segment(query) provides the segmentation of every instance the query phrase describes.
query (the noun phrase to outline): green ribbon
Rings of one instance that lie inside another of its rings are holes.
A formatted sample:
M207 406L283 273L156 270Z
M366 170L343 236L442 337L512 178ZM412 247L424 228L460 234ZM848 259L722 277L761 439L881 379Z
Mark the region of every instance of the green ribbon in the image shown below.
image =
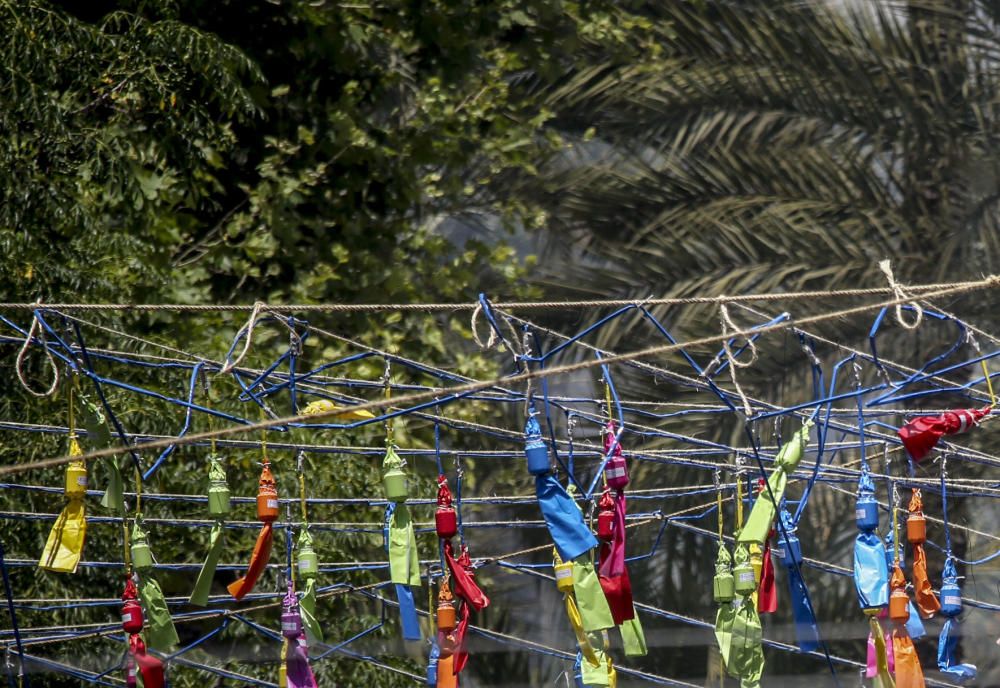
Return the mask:
M739 543L756 543L763 546L771 529L777 511L775 502L780 503L786 487L788 475L796 469L802 457L804 449L808 443L810 430L813 425L812 420L807 420L801 429L794 434L782 447L775 460L775 467L767 481L770 488L761 492L754 503L751 513L737 539Z
M317 594L316 589L317 583L315 578L307 578L304 582L304 590L299 600L300 614L306 634L308 644L312 646L324 643L324 637L322 628L316 616Z
M732 603L727 602L722 604L718 610L715 625L715 634L721 655L724 663L728 666L728 662L731 655L731 650L733 630L733 626L736 614L736 610Z
M584 629L588 632L593 632L611 628L615 626L613 618L598 576L588 553L577 558L573 563L573 572L574 590Z
M735 612L735 616L732 626L732 636L729 657L725 664L730 675L740 678L742 688L752 688L760 683L764 666L764 658L762 646L762 628L755 601L750 597L744 598L742 605Z
M124 493L124 483L117 459L111 457L101 462L107 472L107 482L105 491L100 502L101 506L117 514L124 514L125 510Z
M735 608L731 607L729 612L725 614L726 606L720 609L717 619L716 632L726 669L729 675L740 678L742 688L755 688L759 683L763 672L764 662L761 622L753 595L747 595L741 599ZM746 563L750 560L746 546L741 544L736 547L734 555L735 566ZM728 638L724 637L728 630Z
M304 591L299 600L300 614L306 634L308 644L311 646L323 643L324 639L322 628L316 616L317 599L316 594L316 579L314 575L302 575L303 584L299 587ZM304 527L300 530L296 551L301 552L304 547L312 548L313 540L308 528Z
M594 651L600 662L597 666L592 665L587 661L581 662L583 684L589 687L605 687L610 685L609 674L607 664L607 655L601 650L595 647ZM594 639L591 639L591 644L595 645Z
M146 619L145 637L147 646L162 651L167 651L179 641L163 592L159 584L152 574L152 567L137 568L139 593ZM137 518L133 523L131 537L133 542L148 539Z
M627 657L647 656L648 651L643 629L637 612L635 612L635 617L618 626L622 637L624 652Z
M166 652L180 642L161 588L156 579L152 577L150 570L139 574L139 592L146 618L145 637L146 644L151 648Z
M396 504L389 527L389 552L390 574L392 583L421 587L421 582L418 555L413 524L409 509L404 503Z
M198 606L206 606L207 604L216 569L222 554L224 543L224 527L222 522L216 522L212 528L210 536L210 547L204 563L199 573L192 593L189 600L190 604Z
M112 444L110 429L102 409L85 396L82 399L83 407L82 420L87 433L87 444L90 448L97 449L107 447ZM124 514L125 510L124 495L124 483L117 458L109 457L101 462L107 472L107 485L100 501L101 506L117 514Z

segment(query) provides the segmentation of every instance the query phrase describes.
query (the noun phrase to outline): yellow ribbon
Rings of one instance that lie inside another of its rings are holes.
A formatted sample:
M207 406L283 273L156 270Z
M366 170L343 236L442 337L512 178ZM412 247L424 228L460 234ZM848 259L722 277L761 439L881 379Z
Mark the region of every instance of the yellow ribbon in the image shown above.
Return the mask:
M280 657L279 673L278 684L279 688L287 688L287 663L286 665L289 639L285 638L282 643Z
M591 645L582 624L582 618L574 598L572 594L565 594L564 598L567 614L576 636L578 645L583 655L589 663L596 667L600 665L600 660Z
M66 473L65 494L68 500L49 534L38 565L41 569L64 573L75 573L80 562L86 534L85 499L87 484L87 473L86 464L82 461L71 461L67 466ZM70 456L81 456L83 452L71 427L69 450Z
M988 368L985 359L980 361L987 385L991 401L990 408L996 407L997 401L993 388Z

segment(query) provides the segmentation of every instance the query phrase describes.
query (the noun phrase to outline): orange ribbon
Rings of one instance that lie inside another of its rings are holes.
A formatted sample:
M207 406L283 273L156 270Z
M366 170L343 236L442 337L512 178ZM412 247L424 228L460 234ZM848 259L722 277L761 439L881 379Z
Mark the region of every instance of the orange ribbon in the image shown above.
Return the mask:
M911 567L915 602L921 616L926 619L933 617L940 609L940 603L934 592L927 573L927 561L922 539L920 542L912 541L913 551L913 558ZM915 488L907 509L911 515L917 514L923 520L921 492Z
M904 626L897 624L892 633L892 638L895 667L895 688L925 688L925 681L915 647Z
M278 513L278 497L275 485L275 480L270 468L269 462L265 459L259 482L259 490L257 498L257 511L259 520L263 521L264 525L257 538L247 571L244 576L230 584L227 589L236 600L240 600L253 589L259 577L266 567L271 553L273 537L273 521L277 519Z

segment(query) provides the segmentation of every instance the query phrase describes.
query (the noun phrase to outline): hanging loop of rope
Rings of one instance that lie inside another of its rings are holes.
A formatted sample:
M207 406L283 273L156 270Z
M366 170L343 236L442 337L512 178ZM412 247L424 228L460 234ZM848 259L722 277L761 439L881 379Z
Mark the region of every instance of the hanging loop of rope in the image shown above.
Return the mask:
M50 396L56 392L60 378L59 369L53 356L49 349L45 339L44 331L40 329L40 323L37 308L33 313L32 321L24 341L16 358L15 371L18 379L23 388L33 396L41 398ZM52 380L50 385L45 391L39 392L32 387L24 376L24 362L29 349L37 331L38 341L41 345L44 353L52 370ZM36 306L41 306L41 299L36 302Z
M723 349L729 365L730 378L736 391L740 397L745 415L748 419L754 414L748 398L738 381L736 368L748 368L756 362L758 357L758 352L752 337L736 325L731 319L726 304L722 303L720 307L720 318L723 337ZM736 337L744 338L751 353L750 360L744 363L739 361L732 351L730 340Z
M241 363L247 354L252 344L253 333L261 312L266 304L261 301L256 301L247 322L240 330L237 334L237 338L244 334L244 345L241 351L235 359L228 358L220 370L220 374L225 374L230 372Z
M917 301L911 299L909 306L914 310L914 318L912 322L907 322L904 317L903 312L904 308L902 303L895 304L895 313L897 322L904 328L908 330L914 330L921 324L923 317L923 309ZM896 280L893 273L890 260L886 259L879 262L878 266L885 276L897 300L910 299L909 295L904 291L902 287Z

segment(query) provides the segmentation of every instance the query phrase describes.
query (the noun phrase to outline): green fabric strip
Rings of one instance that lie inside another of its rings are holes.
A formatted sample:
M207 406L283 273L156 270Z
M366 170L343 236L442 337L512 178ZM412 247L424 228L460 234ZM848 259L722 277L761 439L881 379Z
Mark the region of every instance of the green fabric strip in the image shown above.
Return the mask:
M322 628L316 616L316 607L317 603L316 590L316 579L311 577L304 580L304 592L299 600L300 613L305 630L308 644L311 646L323 643L324 639Z
M596 667L585 661L581 662L582 672L582 677L583 683L589 688L610 686L607 664L607 656L603 651L595 648L595 653L600 661L600 664Z
M212 529L210 537L210 547L204 563L199 573L192 593L189 600L190 604L198 606L207 606L208 600L216 569L224 547L224 528L222 522L216 522Z
M738 537L740 543L757 543L763 545L771 529L776 513L775 502L780 503L786 487L788 474L794 471L800 463L804 449L808 443L810 430L814 422L810 420L784 444L775 460L775 468L768 479L769 491L765 489L758 497L754 503L751 513Z
M622 637L624 652L627 657L647 656L648 652L644 633L638 613L636 612L634 618L618 626Z
M418 555L413 524L409 509L405 504L398 504L395 508L390 524L389 535L389 552L390 574L393 583L420 587L421 583Z
M741 684L748 688L759 682L763 673L764 661L762 646L762 628L755 602L751 596L744 599L740 607L736 610L732 628L732 639L728 658L724 657L729 675L741 678Z
M139 575L139 592L146 618L145 638L147 646L160 651L167 652L180 642L162 591L156 579L149 575Z
M588 555L584 555L573 561L573 570L574 590L584 630L588 632L593 632L611 628L615 626L611 612L593 564Z

